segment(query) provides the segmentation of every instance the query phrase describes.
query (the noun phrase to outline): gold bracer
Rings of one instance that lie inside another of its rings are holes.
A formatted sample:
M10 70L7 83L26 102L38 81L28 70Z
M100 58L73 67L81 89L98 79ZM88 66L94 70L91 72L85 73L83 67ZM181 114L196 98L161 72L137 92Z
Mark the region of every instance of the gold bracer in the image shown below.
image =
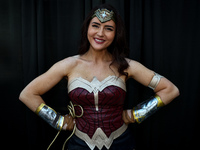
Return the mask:
M140 123L153 114L162 107L164 106L164 104L161 99L157 94L156 96L152 97L149 99L139 104L135 107L133 109L133 114L134 118L136 121L136 122Z
M55 110L43 103L41 104L40 105L35 112L35 113L48 123L50 125L56 129L59 130L61 130L63 125L64 119L64 117L55 111Z

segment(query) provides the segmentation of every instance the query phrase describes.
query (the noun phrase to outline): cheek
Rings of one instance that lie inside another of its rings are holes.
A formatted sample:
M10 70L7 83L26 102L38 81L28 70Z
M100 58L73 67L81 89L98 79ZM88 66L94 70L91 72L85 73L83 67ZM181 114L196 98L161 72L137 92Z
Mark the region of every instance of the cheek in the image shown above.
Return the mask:
M89 39L90 38L95 35L95 31L93 29L89 28L88 29L87 35Z
M115 33L110 33L107 37L109 41L113 41L115 37Z

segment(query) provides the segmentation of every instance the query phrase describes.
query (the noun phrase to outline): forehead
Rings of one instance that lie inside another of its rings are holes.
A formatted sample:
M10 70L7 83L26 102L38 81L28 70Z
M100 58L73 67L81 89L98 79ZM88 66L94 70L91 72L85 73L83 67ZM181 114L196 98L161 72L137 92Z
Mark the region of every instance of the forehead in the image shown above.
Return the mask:
M95 22L100 24L101 25L107 25L115 27L115 22L112 20L102 23L101 23L97 17L95 17L91 20L90 24L91 23Z

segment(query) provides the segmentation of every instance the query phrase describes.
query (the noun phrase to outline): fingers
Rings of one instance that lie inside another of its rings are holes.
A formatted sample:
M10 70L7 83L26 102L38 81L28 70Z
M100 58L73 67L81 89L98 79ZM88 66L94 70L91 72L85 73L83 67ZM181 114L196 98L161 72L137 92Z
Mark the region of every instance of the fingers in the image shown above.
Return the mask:
M127 111L127 116L128 120L132 123L136 122L135 121L133 114L132 109L125 110Z
M64 115L64 119L63 128L61 129L66 130L73 130L75 123L75 119L70 116L72 115L66 115L65 117Z
M124 110L122 116L125 123L125 124L134 123L135 121L134 116L133 118L132 110L130 109L128 110Z
M126 110L124 110L122 114L122 118L125 124L129 124L127 119L126 116Z

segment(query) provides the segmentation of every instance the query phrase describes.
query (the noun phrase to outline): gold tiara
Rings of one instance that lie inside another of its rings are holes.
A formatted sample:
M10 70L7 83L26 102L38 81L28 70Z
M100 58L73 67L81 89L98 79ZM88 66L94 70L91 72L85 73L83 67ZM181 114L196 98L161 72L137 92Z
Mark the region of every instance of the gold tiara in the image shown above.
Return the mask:
M114 12L112 10L110 11L104 8L100 9L97 9L94 13L92 17L92 18L97 17L101 23L102 23L112 20L115 22L114 16Z

